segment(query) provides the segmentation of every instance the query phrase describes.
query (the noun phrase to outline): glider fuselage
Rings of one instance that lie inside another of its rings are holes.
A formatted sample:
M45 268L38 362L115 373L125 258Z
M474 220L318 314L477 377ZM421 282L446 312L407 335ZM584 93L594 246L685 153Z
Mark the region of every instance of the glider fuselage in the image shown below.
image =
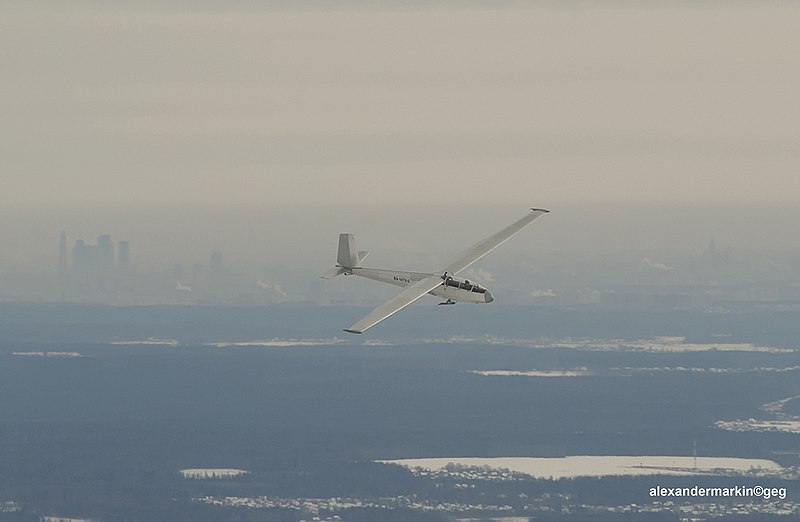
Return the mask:
M428 293L432 295L458 302L465 302L478 304L493 302L493 296L486 288L467 280L449 276L442 276L442 283ZM345 268L344 275L355 275L401 287L405 287L416 282L437 275L432 273L409 272L360 267L356 268Z

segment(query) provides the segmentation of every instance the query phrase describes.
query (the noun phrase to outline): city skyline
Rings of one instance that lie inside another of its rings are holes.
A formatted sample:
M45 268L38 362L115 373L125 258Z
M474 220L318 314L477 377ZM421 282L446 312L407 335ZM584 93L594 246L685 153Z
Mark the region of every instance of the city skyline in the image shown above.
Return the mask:
M620 250L576 258L572 253L551 250L539 252L518 252L514 255L491 255L466 272L466 277L495 289L501 305L537 304L542 305L595 305L627 308L631 306L713 308L715 303L748 300L766 302L792 301L799 298L800 253L761 250L720 244L712 237L702 250ZM49 262L41 263L38 271L28 267L24 273L0 269L0 300L35 300L121 304L274 304L284 302L311 302L319 304L373 304L391 295L381 285L352 281L345 283L318 279L328 264L309 271L280 269L267 259L253 260L239 252L214 248L196 257L181 261L163 259L159 262L139 262L139 251L148 249L147 243L138 246L132 257L129 240L114 241L111 234L100 234L94 244L75 237L71 255L67 255L67 233L63 231L52 244ZM396 248L391 253L374 251L376 258L412 259ZM328 251L326 262L333 263L335 252Z

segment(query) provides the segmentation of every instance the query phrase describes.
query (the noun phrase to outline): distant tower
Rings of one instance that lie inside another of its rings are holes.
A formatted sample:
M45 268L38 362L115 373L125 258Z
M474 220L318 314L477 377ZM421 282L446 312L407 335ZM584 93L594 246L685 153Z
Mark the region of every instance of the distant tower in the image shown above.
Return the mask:
M119 269L123 270L127 270L130 266L130 258L129 241L125 240L120 240L118 243L118 256L117 260Z
M62 231L60 236L59 251L59 274L62 275L66 273L67 263L67 256L66 235L65 231Z
M83 272L88 270L90 262L89 261L89 247L86 245L84 240L76 240L73 249L73 271L78 272Z
M114 256L113 243L109 234L99 235L97 239L97 244L99 260L99 268L104 271L108 271L114 268Z

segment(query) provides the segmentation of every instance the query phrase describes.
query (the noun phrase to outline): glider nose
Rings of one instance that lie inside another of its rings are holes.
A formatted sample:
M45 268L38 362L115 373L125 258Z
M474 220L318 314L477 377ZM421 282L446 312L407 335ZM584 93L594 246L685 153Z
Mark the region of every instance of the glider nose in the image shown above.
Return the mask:
M485 303L490 303L494 300L493 296L490 291L487 290L484 295L485 295Z

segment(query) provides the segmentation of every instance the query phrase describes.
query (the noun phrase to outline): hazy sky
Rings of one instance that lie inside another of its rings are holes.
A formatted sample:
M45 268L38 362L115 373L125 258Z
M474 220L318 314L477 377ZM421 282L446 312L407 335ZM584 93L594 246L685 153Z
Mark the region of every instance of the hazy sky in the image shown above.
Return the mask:
M533 205L555 210L540 222L544 235L574 246L599 233L591 226L649 219L705 243L713 234L735 243L735 230L746 228L748 211L758 209L761 226L784 226L787 234L798 227L785 221L800 201L800 8L789 2L653 2L645 9L636 2L581 2L435 3L433 7L393 9L406 3L382 2L379 9L356 2L281 3L191 2L66 2L36 3L19 1L0 4L0 64L4 96L0 97L2 243L15 246L40 233L50 249L62 227L88 239L105 232L143 242L170 244L178 236L197 239L198 252L226 236L274 247L293 240L293 249L360 226L377 235L376 223L394 223L388 232L403 241L425 232L426 218L455 230L486 222L474 235L491 232ZM671 223L669 207L719 210ZM470 237L470 230L456 231L458 242ZM742 242L760 237L757 226ZM650 207L660 209L647 217L640 213Z

